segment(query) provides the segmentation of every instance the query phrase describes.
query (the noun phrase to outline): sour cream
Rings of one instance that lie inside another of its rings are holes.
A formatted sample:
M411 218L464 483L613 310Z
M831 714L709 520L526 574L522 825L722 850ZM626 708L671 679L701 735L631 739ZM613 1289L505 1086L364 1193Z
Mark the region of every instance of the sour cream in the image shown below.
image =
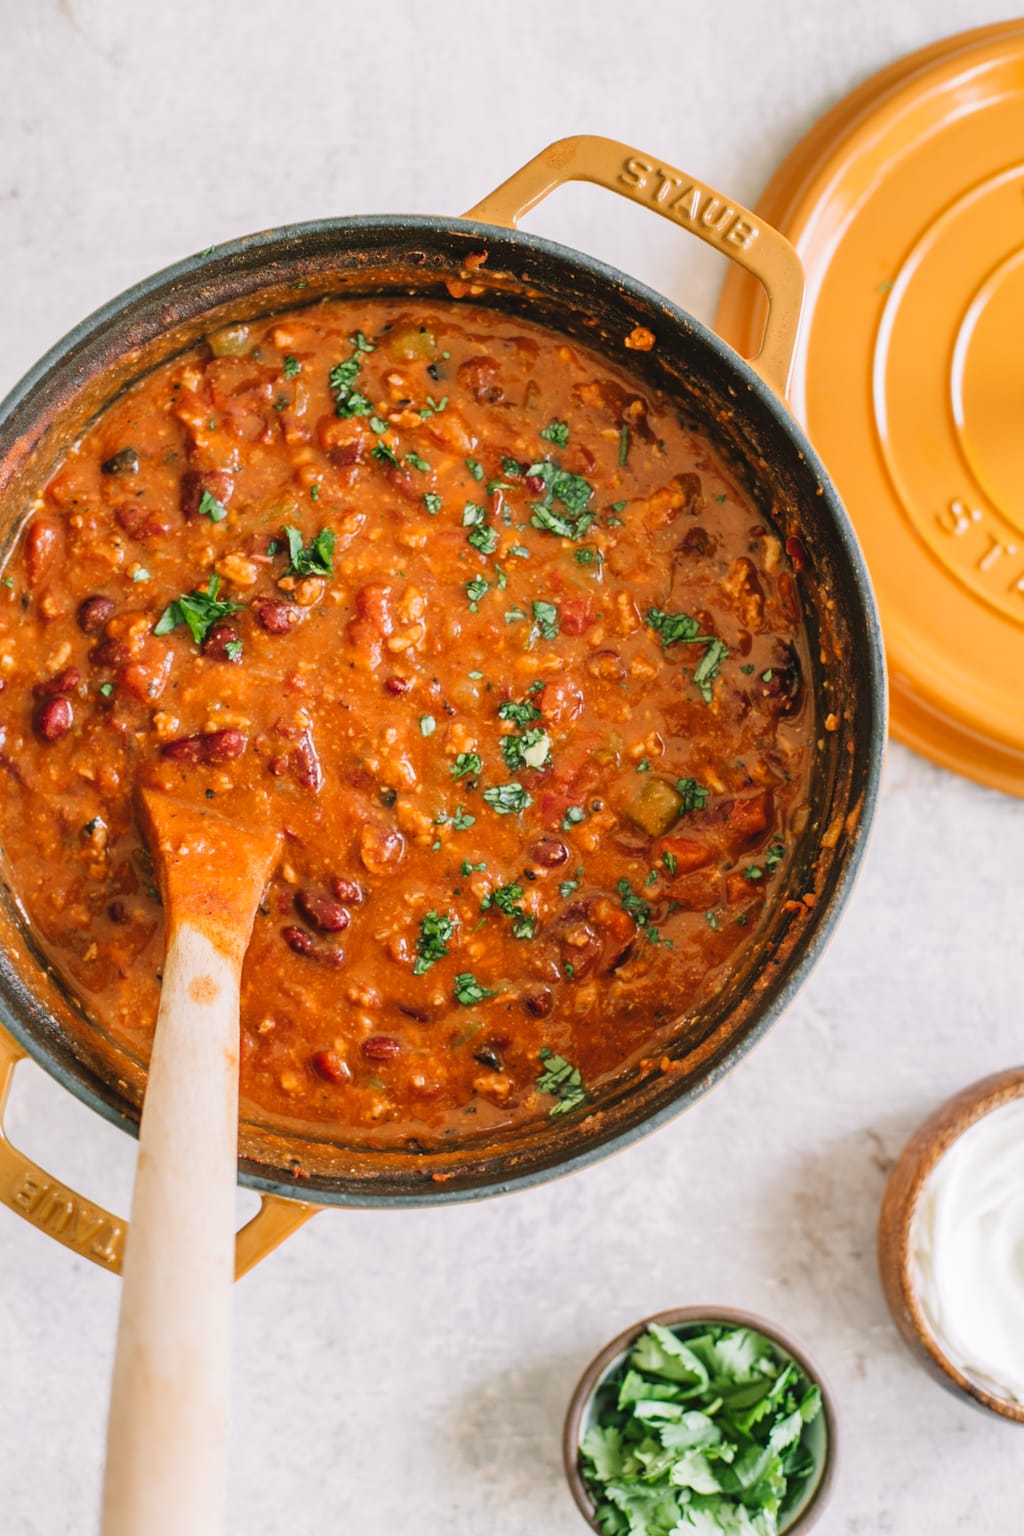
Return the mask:
M999 1396L1024 1404L1024 1099L1016 1099L988 1113L957 1138L935 1166L922 1191L911 1236L920 1302L938 1343L964 1373Z

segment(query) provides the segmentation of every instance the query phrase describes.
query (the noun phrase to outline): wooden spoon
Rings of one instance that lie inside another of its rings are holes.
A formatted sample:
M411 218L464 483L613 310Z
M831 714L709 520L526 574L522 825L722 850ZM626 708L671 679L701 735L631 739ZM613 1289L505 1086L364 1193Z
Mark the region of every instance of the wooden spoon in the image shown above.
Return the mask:
M161 998L140 1129L138 1162L127 1246L109 1421L102 1526L103 1536L215 1536L223 1529L237 1169L240 974L256 911L280 847L280 833L253 833L157 791L143 790L139 797L140 820L159 878L166 923L166 947Z

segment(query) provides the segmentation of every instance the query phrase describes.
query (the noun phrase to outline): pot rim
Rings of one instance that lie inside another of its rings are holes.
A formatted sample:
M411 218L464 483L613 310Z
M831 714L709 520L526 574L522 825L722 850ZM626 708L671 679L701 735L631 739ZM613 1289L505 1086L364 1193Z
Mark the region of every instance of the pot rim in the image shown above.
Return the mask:
M713 354L732 371L737 387L752 394L791 442L842 547L858 596L866 643L861 661L865 708L858 726L865 764L856 826L847 838L829 896L808 919L813 929L785 981L701 1077L638 1120L552 1163L468 1187L424 1180L423 1188L381 1192L324 1187L319 1179L287 1181L269 1176L252 1159L240 1158L238 1183L259 1193L318 1205L360 1208L433 1206L467 1202L539 1185L586 1168L661 1128L716 1086L760 1041L800 989L823 950L846 903L860 869L876 811L884 759L888 716L885 662L875 598L853 527L832 482L799 423L784 403L745 360L705 324L663 294L596 257L530 232L453 216L371 214L343 216L284 225L237 238L182 259L140 280L89 314L47 350L0 402L0 428L30 397L124 311L163 292L169 299L203 275L228 277L233 263L281 245L330 236L357 237L366 232L416 233L496 240L550 257L554 263L584 269L622 295L658 312L679 332ZM92 1110L137 1137L138 1122L91 1072L88 1082L49 1054L45 1045L21 1020L4 1009L0 1022L39 1066ZM260 292L256 284L238 299Z

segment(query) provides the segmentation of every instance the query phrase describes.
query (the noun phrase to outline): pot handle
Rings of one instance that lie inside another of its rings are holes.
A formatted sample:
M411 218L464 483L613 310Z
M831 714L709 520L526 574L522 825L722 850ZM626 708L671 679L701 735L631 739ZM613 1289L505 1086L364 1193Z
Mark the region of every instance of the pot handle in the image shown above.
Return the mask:
M769 303L761 348L749 363L778 396L785 400L803 302L805 276L798 253L780 233L743 206L692 177L613 139L587 135L564 138L550 145L465 214L465 218L515 229L521 217L560 185L573 180L589 181L633 200L681 226L744 267L763 285Z
M16 1064L27 1055L6 1032L0 1029L0 1202L57 1241L105 1269L120 1274L128 1224L52 1177L11 1144L2 1123ZM236 1240L236 1279L245 1274L316 1213L318 1206L264 1194L258 1212L239 1230Z

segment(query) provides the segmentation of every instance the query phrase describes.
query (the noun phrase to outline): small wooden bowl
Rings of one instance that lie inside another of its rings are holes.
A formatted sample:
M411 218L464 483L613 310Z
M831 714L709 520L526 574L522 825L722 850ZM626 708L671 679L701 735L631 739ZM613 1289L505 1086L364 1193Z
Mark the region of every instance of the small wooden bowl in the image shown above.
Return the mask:
M814 1448L818 1471L810 1478L797 1504L780 1528L780 1536L805 1536L824 1511L831 1493L837 1459L837 1429L833 1397L820 1372L793 1338L763 1317L741 1310L719 1307L691 1307L658 1313L641 1320L619 1334L591 1361L578 1382L568 1406L563 1433L563 1460L566 1477L575 1503L593 1531L600 1531L594 1520L594 1504L579 1467L579 1452L595 1391L651 1323L673 1328L685 1325L718 1323L751 1329L774 1343L782 1354L792 1358L821 1392L822 1410L816 1422L821 1428L821 1448Z
M1024 1424L1024 1405L998 1396L971 1379L947 1356L927 1320L917 1293L912 1235L918 1204L926 1183L942 1156L964 1132L993 1110L1024 1096L1024 1067L1015 1067L973 1083L941 1105L915 1132L892 1169L882 1201L878 1232L878 1261L883 1290L892 1318L914 1355L940 1384L1010 1421Z

